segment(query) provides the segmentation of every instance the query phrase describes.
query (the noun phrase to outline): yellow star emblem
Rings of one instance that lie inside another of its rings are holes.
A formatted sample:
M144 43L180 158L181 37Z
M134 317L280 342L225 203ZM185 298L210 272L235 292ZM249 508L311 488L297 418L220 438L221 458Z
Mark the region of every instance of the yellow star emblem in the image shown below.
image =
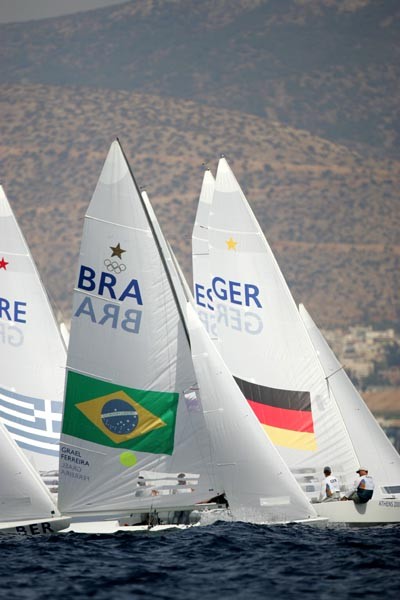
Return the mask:
M120 259L122 259L122 253L126 252L126 250L125 250L120 247L120 243L119 243L114 247L110 247L111 251L112 249L112 253L111 257L117 256Z
M225 242L227 245L227 249L230 250L236 250L236 244L237 246L238 242L234 241L232 237L230 237L230 239Z

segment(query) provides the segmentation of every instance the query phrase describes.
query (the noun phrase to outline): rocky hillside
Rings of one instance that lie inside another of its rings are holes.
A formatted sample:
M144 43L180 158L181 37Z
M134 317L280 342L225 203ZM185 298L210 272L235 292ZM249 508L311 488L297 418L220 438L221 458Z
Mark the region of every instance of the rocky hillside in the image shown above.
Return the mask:
M60 18L1 26L0 64L3 82L90 86L131 91L178 99L188 99L211 106L253 114L279 121L285 124L375 155L400 156L399 92L400 80L400 8L397 0L201 0L135 0L125 4Z
M400 148L399 144L400 14L398 0L178 0L137 0L120 5L60 18L0 26L0 176L53 298L68 318L83 216L112 138L119 135L140 185L146 186L161 223L190 277L190 237L205 161L214 171L220 153L227 157L269 239L297 300L305 302L319 324L325 327L358 323L396 325L399 321L399 219Z
M163 228L182 262L185 272L190 275L191 232L205 161L214 170L221 151L226 155L268 237L297 300L305 302L319 324L326 327L354 323L395 323L399 317L399 260L400 256L398 194L400 179L400 163L389 159L373 160L345 147L266 118L183 100L105 89L27 84L2 84L0 88L0 167L3 184L34 254L52 296L68 317L83 217L110 143L115 136L119 136L139 183L147 189Z

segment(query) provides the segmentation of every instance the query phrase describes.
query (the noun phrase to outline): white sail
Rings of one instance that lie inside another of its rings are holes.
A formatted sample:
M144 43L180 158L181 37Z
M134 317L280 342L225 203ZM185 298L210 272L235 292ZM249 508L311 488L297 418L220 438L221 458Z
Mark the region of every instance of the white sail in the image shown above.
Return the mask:
M142 189L141 194L146 211L151 222L155 238L160 249L161 254L165 263L166 273L169 278L172 292L175 298L178 309L183 322L185 322L186 314L185 310L187 299L187 295L183 286L187 285L182 273L171 248L164 236L153 209L146 191Z
M374 499L396 494L400 497L400 456L391 443L371 413L358 392L347 375L343 367L336 357L304 306L300 304L299 310L325 374L328 390L334 397L340 410L344 424L348 431L360 466L366 466L373 477L376 485L374 493Z
M59 507L65 513L107 515L142 510L193 505L218 493L207 473L209 445L203 414L193 386L195 379L187 335L169 270L155 232L155 216L149 214L141 195L118 142L112 144L85 218L77 281L74 295L61 445Z
M36 471L11 437L4 425L0 421L0 533L19 533L23 535L49 533L68 526L68 521L60 518L60 514L49 492Z
M58 466L58 457L66 358L66 350L49 301L26 243L14 216L3 190L0 185L0 362L1 366L0 383L0 419L16 442L24 451L37 470L44 472L56 470Z
M209 237L208 233L209 217L215 186L215 180L210 170L206 170L204 174L192 236L192 261L194 285L193 293L196 298L198 315L210 336L217 344L217 334L214 319L214 311L209 308L212 304L203 291L209 288L210 269L209 262Z
M315 497L319 491L319 483L324 465L330 465L346 487L352 483L358 460L336 404L327 392L324 375L288 287L270 248L226 160L222 158L219 163L208 226L210 276L208 286L195 281L197 308L204 309L204 298L208 299L208 309L213 311L220 353L263 426L266 434L270 437L306 492Z
M269 439L264 433L257 419L237 385L191 305L188 303L187 310L193 360L201 395L203 408L212 442L212 460L216 470L216 476L220 485L225 491L234 518L256 522L281 522L316 517L316 513L281 457Z

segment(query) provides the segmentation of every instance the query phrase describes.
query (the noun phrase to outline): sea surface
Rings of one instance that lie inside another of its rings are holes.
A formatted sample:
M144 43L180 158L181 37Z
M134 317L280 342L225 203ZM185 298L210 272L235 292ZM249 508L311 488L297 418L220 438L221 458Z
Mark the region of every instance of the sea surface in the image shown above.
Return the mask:
M87 598L110 600L122 600L134 598L204 600L263 598L294 600L306 599L383 598L387 600L400 597L400 526L391 526L353 529L344 527L319 529L304 525L264 526L241 523L218 522L210 525L182 530L168 530L161 533L148 532L107 535L59 534L48 537L18 537L8 536L0 538L0 597L9 600L39 599L72 600Z

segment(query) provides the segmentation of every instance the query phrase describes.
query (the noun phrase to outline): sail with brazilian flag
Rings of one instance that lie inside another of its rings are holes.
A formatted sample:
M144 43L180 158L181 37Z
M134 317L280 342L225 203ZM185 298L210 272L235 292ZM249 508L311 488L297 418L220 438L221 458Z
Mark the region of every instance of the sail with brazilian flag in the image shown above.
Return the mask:
M218 350L257 417L265 433L273 442L306 493L311 497L318 497L320 475L324 465L330 464L343 483L351 483L357 459L334 397L328 390L326 380L295 302L276 260L255 216L226 159L220 158L212 201L209 205L208 229L204 231L208 240L208 278L204 276L204 268L199 274L194 259L193 266L195 300L200 317L205 311L212 315ZM194 253L197 244L194 238Z
M143 510L191 505L220 493L206 468L209 461L209 443L200 399L187 401L196 381L184 319L175 287L178 279L171 274L172 262L165 255L166 246L147 197L142 196L119 142L112 143L85 218L73 304L73 315L68 353L64 411L61 435L59 505L63 512L73 515L120 515ZM185 495L179 492L182 475L191 473Z

